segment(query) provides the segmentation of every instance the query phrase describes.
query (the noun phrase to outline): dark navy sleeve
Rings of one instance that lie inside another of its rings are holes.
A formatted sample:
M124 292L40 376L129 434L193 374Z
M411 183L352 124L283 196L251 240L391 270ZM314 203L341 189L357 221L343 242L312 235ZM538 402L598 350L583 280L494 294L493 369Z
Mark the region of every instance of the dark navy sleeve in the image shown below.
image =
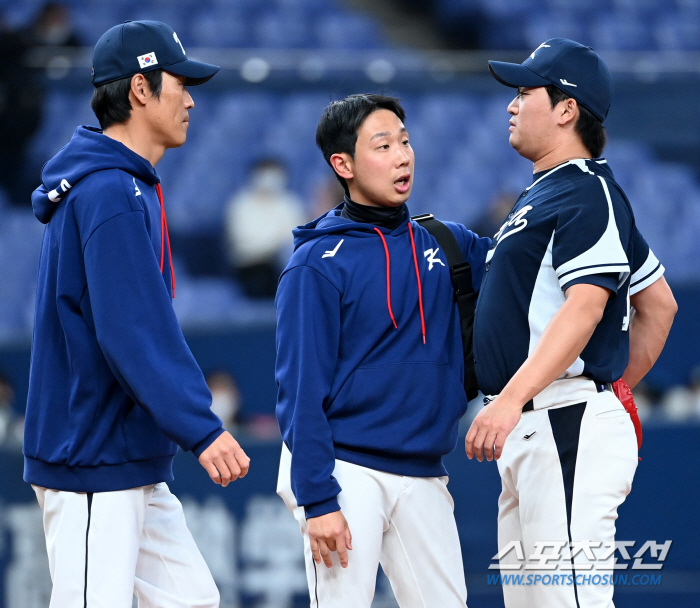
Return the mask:
M444 222L453 233L457 240L465 260L470 263L472 276L472 282L475 292L478 293L481 285L485 269L485 264L486 256L492 244L492 239L488 237L480 237L475 233L469 230L464 226L460 224L451 222Z
M192 450L197 456L223 432L221 421L210 409L211 396L200 370L183 337L147 231L143 211L129 211L117 215L99 225L88 238L83 252L88 290L97 341L112 371L130 396L150 413L166 436L186 451Z
M658 280L664 273L664 268L656 257L635 225L632 236L632 241L633 261L631 270L632 274L630 285L630 296L644 289Z
M335 453L332 434L324 408L329 397L337 362L340 340L340 292L331 282L317 271L307 266L297 266L285 272L281 278L276 298L277 312L277 339L276 381L278 386L277 416L283 439L291 453L291 486L298 505L305 507L306 517L315 517L339 510L337 496L342 489L332 475L335 465Z
M585 284L596 285L608 289L614 294L617 292L618 286L618 275L615 273L607 273L603 274L586 275L573 280L566 284L562 289L565 293L571 286L578 284Z
M552 264L562 289L575 280L588 276L614 273L618 278L616 284L610 286L615 293L629 275L630 269L626 251L632 225L632 219L625 204L617 200L619 195L616 189L611 192L606 181L599 176L592 176L583 181L578 181L561 204L552 240Z

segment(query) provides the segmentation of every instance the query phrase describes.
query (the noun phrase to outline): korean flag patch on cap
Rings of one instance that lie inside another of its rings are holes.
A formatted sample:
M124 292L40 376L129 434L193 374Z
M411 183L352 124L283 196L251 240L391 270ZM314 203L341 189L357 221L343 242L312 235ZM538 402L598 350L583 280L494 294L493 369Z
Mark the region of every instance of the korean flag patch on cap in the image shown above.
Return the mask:
M146 68L158 64L155 53L151 52L152 53L145 54L137 57L139 64L141 68Z

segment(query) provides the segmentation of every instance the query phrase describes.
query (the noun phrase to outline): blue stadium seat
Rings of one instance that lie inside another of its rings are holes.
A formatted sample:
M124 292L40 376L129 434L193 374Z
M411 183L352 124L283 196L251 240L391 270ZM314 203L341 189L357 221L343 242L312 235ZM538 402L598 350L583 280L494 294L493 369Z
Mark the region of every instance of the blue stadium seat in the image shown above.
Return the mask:
M697 11L686 11L668 15L662 18L654 28L654 37L660 50L687 51L696 51L700 50L700 6Z
M652 36L650 25L639 15L623 12L597 14L592 17L589 33L592 46L599 51L632 51L655 50L656 44Z
M80 93L68 93L60 89L50 89L46 96L41 127L31 142L28 152L32 165L40 167L69 142L77 126L82 124L98 126L98 122L90 107L90 90ZM37 176L37 186L39 183L39 176ZM87 72L85 78L90 78Z
M217 10L200 10L193 20L190 32L192 46L207 47L236 47L243 48L253 46L254 42L250 29L250 14L236 6L223 6Z
M252 24L257 45L264 48L314 48L318 45L310 25L311 12L298 8L288 8L261 13L258 18L254 20Z
M383 47L384 36L377 21L369 16L357 13L333 12L319 18L316 23L316 35L320 48L337 49L354 49L377 48Z
M590 44L587 28L587 16L559 10L555 11L551 10L546 12L537 12L528 16L525 28L525 39L527 43L527 48L536 48L543 42L552 38L567 38L585 44Z

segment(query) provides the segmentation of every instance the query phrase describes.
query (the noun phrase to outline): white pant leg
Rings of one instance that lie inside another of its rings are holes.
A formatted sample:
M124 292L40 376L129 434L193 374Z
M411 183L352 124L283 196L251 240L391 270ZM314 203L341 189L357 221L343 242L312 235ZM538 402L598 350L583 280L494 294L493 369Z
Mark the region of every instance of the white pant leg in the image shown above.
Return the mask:
M502 479L508 481L517 500L523 551L525 561L535 553L537 543L555 541L568 544L568 527L565 491L561 463L549 419L548 409L526 412L507 439L498 466ZM573 585L544 585L540 578L536 584L518 584L513 582L503 585L505 608L577 608L576 592ZM508 512L501 512L500 507L507 508L508 502L499 503L499 548L516 538L508 538ZM572 573L558 570L526 569L524 565L521 569L512 573L526 577L543 577L549 575L565 576ZM552 549L548 548L543 552L551 553Z
M594 550L594 554L600 554L606 545L614 542L617 510L629 493L638 462L636 437L631 419L620 403L611 392L605 391L589 402L582 421L574 487L571 526L572 541L591 541L603 543L603 548ZM578 585L578 595L581 608L613 608L613 585ZM611 575L616 571L610 569L614 556L605 562L595 560L592 569L584 570L590 561L582 551L574 557L574 564L579 566L579 573L589 577Z
M333 474L342 488L338 501L351 533L353 550L349 552L348 568L341 568L336 551L331 553L333 565L329 570L323 562L316 564L312 558L304 509L297 506L290 488L285 485L288 473L282 469L291 462L283 452L278 492L299 522L304 540L306 569L312 608L370 608L374 596L383 536L389 525L387 514L399 491L401 477L384 474L364 467L337 460Z
M504 469L501 473L502 488L498 504L498 546L499 552L511 545L507 554L500 559L500 575L510 578L514 575L522 575L524 560L520 559L517 550L511 543L519 543L518 548L522 548L523 540L520 519L520 507L518 495L508 469ZM511 584L502 584L505 605L509 608L531 608L535 603L529 588L517 589ZM500 471L503 457L498 462ZM512 569L508 566L518 567Z
M134 592L138 595L141 608L218 608L218 592L207 567L186 527L180 503L169 491L165 483L120 491L84 494L34 488L44 515L44 523L53 587L50 608L131 608Z
M139 554L135 574L135 594L139 601L139 608L219 608L219 593L211 574L187 527L181 504L164 482L150 487L146 495L146 507Z
M384 535L380 562L391 583L400 608L465 608L467 595L459 537L453 511L454 504L447 487L447 478L435 478L400 477L402 488L390 517L389 528ZM395 477L380 472L380 476Z
M617 509L629 492L636 465L636 442L633 426L628 415L612 393L607 391L589 398L574 433L568 423L578 406L538 410L526 413L508 438L498 465L503 480L511 479L517 498L525 559L534 553L536 542L553 541L568 545L569 541L613 542ZM612 586L587 584L539 584L535 585L503 587L507 607L535 606L541 608L612 608ZM574 557L574 570L520 570L525 575L555 576L594 575L594 570L583 570L588 561L582 553ZM499 547L508 542L508 502L504 501L499 510ZM571 509L567 513L567 492Z
M143 521L144 505L142 488L117 492L84 494L35 488L43 513L48 555L53 585L50 608L131 608L132 604L135 566L138 558L140 530Z

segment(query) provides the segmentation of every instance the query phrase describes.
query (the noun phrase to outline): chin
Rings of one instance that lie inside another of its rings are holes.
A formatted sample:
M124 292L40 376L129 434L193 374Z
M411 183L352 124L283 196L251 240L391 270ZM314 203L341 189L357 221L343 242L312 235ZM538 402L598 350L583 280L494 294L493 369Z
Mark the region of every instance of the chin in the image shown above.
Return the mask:
M172 140L168 146L166 147L169 149L178 148L182 146L186 141L186 134L182 137L177 139Z

